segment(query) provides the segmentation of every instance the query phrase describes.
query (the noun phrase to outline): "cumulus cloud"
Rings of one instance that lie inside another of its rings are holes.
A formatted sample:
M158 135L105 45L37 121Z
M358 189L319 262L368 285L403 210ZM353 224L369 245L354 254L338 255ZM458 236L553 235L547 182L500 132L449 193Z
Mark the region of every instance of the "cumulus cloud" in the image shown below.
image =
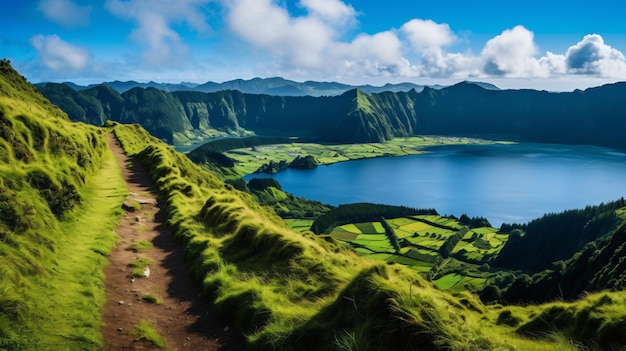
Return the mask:
M198 32L204 32L210 29L201 8L211 0L182 0L178 1L160 0L131 0L127 1L113 0L107 0L105 6L111 13L118 17L136 22L137 26L131 34L131 38L145 48L142 56L145 63L154 66L175 66L185 61L189 49L176 31L172 29L172 25L184 22L192 29Z
M547 52L541 55L535 42L533 32L520 25L504 31L486 42L482 50L477 55L470 52L448 52L448 48L458 40L449 25L425 19L412 19L398 28L371 34L360 33L352 38L345 38L345 33L350 26L356 24L358 14L353 7L340 0L300 0L298 5L307 11L303 14L296 16L276 0L221 0L226 10L226 23L231 31L240 38L268 55L277 74L299 74L311 79L322 77L332 77L342 79L376 77L478 78L491 77L522 78L546 78L565 75L572 73L614 75L624 71L624 57L620 52L604 44L599 36L586 37L582 42L570 48L566 55Z
M450 45L455 39L455 37L448 24L439 24L431 20L412 19L400 28L401 31L406 34L413 48L419 51L441 51L442 47Z
M331 68L335 65L338 69L337 73L342 76L358 76L381 77L410 76L415 76L414 68L402 55L403 47L402 43L395 33L391 31L375 33L374 35L362 34L358 36L350 42L344 43L335 43L328 51L328 57L332 64L324 66Z
M587 35L578 43L569 47L565 54L557 54L547 51L543 56L537 57L538 52L533 33L522 26L517 26L512 29L508 30L488 41L480 55L480 60L483 64L482 74L486 76L497 76L517 78L540 78L557 77L574 74L581 75L617 78L626 78L626 59L621 52L604 43L603 38L598 34Z
M333 79L345 81L366 81L370 78L432 78L442 79L493 78L538 78L547 79L567 77L626 77L626 60L620 51L606 44L601 36L596 34L588 35L568 49L566 53L539 52L533 32L521 25L503 31L486 42L480 52L474 53L468 49L462 52L451 51L460 41L448 24L425 19L412 19L394 29L372 33L358 33L358 11L345 0L299 0L296 4L299 8L298 15L291 13L283 0L106 0L105 8L118 17L135 25L129 37L140 45L143 60L141 70L152 71L156 68L163 72L172 67L183 69L188 62L191 50L181 33L177 32L183 24L196 33L209 33L212 29L208 22L207 8L218 8L223 11L223 21L215 25L223 25L236 45L228 45L234 51L245 46L246 53L236 52L242 57L254 55L258 63L245 68L266 76L272 74L309 79ZM86 51L65 42L58 37L39 35L31 39L31 43L38 51L42 62L52 70L67 71L84 69L90 58ZM37 8L49 18L65 25L87 24L91 7L77 5L71 0L40 0ZM123 64L134 67L130 61Z
M402 25L399 31L408 41L409 49L419 55L419 59L416 63L414 73L419 76L438 77L450 77L476 75L474 67L476 63L476 58L470 54L450 53L446 52L446 47L454 43L457 39L447 23L437 23L431 20L417 19L413 19Z
M46 17L60 25L67 27L81 27L89 25L89 19L92 8L91 6L80 6L69 0L42 0L37 4L37 9L43 13Z
M277 66L297 72L306 72L310 75L339 76L353 75L380 76L394 75L407 71L408 66L402 55L402 44L394 31L388 31L372 34L361 33L351 40L341 40L342 34L356 22L357 12L350 6L339 0L301 0L299 5L308 12L301 16L292 16L287 9L270 0L233 0L227 2L227 23L233 32L251 44L268 52L274 59Z
M568 71L572 73L581 74L590 74L610 77L615 76L624 77L626 74L626 61L624 55L619 51L604 43L603 38L597 34L587 35L578 43L568 48L564 60Z
M487 75L517 77L523 77L544 76L546 73L542 68L535 56L538 52L534 40L534 33L522 26L517 26L512 29L503 31L501 34L489 40L485 45L481 53L484 63L483 70Z
M308 10L312 14L332 23L343 25L353 23L356 17L356 12L353 7L338 0L301 0L300 5Z
M89 53L84 49L72 45L64 41L56 35L36 35L30 39L30 43L35 47L38 53L40 61L47 67L52 70L61 73L71 73L82 70L87 66L90 58Z
M276 5L269 0L237 0L230 2L228 17L229 27L238 35L253 45L268 51L286 64L297 64L306 67L313 67L319 64L322 58L322 53L334 35L333 29L322 20L314 16L291 18L287 10Z

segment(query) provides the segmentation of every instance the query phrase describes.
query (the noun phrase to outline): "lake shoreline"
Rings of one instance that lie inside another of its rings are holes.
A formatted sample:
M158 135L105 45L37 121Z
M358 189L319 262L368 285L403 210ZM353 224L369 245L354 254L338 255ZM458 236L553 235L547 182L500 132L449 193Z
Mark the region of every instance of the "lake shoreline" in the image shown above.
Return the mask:
M579 208L615 200L625 195L626 182L621 175L626 174L626 155L607 148L592 146L527 143L505 144L485 144L451 145L426 149L408 158L400 157L381 157L338 163L328 167L319 167L312 170L298 170L288 169L275 174L255 174L244 177L272 177L280 183L284 190L297 196L333 205L358 202L366 202L408 206L416 208L435 208L440 214L459 216L464 213L472 217L476 216L485 217L495 226L505 223L524 223L550 213Z
M462 145L485 144L509 144L515 142L480 139L471 137L439 136L427 135L423 136L417 136L397 138L381 143L341 144L319 143L303 143L295 142L287 144L279 144L265 145L248 148L234 149L223 153L235 161L235 172L242 177L252 174L261 174L256 172L259 168L272 162L277 163L284 162L289 163L297 157L313 156L320 165L331 165L339 163L373 158L400 157L424 153L430 148L445 145Z

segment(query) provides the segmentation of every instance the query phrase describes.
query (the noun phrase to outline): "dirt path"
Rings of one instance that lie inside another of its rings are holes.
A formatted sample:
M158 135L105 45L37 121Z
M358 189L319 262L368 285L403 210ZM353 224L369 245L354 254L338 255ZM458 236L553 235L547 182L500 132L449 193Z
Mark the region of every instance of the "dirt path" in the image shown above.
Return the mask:
M170 350L219 350L224 351L244 349L243 338L228 329L226 325L215 318L208 303L200 298L200 287L191 280L183 259L182 248L174 239L172 234L164 224L165 216L161 211L154 196L150 192L151 183L148 175L138 162L133 162L126 156L113 135L109 134L108 139L110 148L117 157L130 194L127 202L131 204L141 204L140 209L127 210L116 230L121 239L119 244L112 252L109 258L109 266L105 269L107 301L105 305L103 334L105 339L105 350L160 350L155 345L145 341L138 341L128 333L143 320L155 326L160 334L166 339ZM132 268L127 265L138 257L144 257L154 261L149 267L149 277L130 279ZM153 247L149 250L136 252L128 249L132 242L144 240L152 243ZM145 302L142 298L147 294L151 294L163 301L161 304Z

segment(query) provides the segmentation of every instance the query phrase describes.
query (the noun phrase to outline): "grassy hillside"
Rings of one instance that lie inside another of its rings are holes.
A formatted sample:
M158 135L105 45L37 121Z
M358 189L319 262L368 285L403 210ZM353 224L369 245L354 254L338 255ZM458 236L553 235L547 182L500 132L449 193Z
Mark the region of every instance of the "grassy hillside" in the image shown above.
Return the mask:
M45 99L15 71L5 59L0 64L0 349L17 350L66 349L97 350L102 344L100 332L100 313L104 300L102 268L107 262L106 255L115 243L115 235L112 231L122 213L118 209L124 195L124 187L117 164L106 146L105 131L91 126L70 122L64 113Z
M571 324L583 317L585 306L593 305L596 297L588 297L576 303L562 304L571 314L571 320L560 329L540 328L535 325L538 316L548 314L553 305L520 307L484 306L476 296L463 292L454 295L438 290L417 273L401 265L382 263L361 257L330 239L317 236L309 232L297 233L288 228L273 214L255 203L250 196L226 185L169 147L150 136L138 126L117 125L114 130L126 151L140 160L151 172L163 201L167 203L169 222L184 245L193 275L202 282L206 296L214 301L216 311L232 325L245 333L252 349L267 350L356 350L360 349L379 350L576 350L578 344L617 345L621 340L615 333L620 324L615 322L626 316L620 305L625 293L607 293L610 301L593 312L598 323L590 327L602 336L581 339Z
M176 238L183 242L193 277L202 282L206 296L214 302L215 311L245 335L252 350L577 350L577 344L606 349L623 345L626 295L621 291L589 296L577 302L520 307L484 306L476 296L466 292L452 294L438 290L416 272L402 265L383 263L358 256L350 249L310 232L296 232L288 228L276 214L255 202L252 196L234 189L135 125L110 125L127 153L141 162L150 172ZM105 130L68 122L58 110L44 101L3 61L3 69L0 123L1 172L0 233L0 348L12 350L71 349L97 349L102 343L98 327L103 295L101 270L106 255L115 240L110 230L118 219L123 186L104 140Z

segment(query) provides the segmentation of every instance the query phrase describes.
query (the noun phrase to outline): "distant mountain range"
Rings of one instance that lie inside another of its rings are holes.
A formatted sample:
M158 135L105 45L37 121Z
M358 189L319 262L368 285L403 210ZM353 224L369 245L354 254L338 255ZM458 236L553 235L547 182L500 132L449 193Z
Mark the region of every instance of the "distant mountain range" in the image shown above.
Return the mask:
M314 81L298 82L276 77L274 78L256 78L248 80L238 79L221 83L209 82L202 84L183 82L178 84L150 82L146 83L141 83L134 81L115 81L83 86L70 82L62 83L76 90L85 90L101 85L109 86L118 92L123 93L134 88L155 88L166 92L189 91L208 93L226 90L234 90L250 94L263 94L281 96L333 96L340 95L350 90L358 89L366 93L395 92L406 92L414 89L418 92L422 91L425 86L411 83L387 84L383 86L362 85L356 86L333 82L318 82ZM489 83L479 82L469 82L490 90L500 90L496 86ZM438 89L444 88L440 85L433 85L429 88ZM45 87L47 83L34 84L40 88Z
M254 132L259 135L276 136L295 136L323 141L345 143L378 142L397 137L417 135L465 135L513 140L553 143L587 144L626 149L626 138L622 135L626 127L626 82L607 85L582 91L556 93L532 90L488 90L479 84L465 82L439 89L424 87L422 91L367 93L359 89L353 89L336 96L315 97L309 96L280 96L261 94L250 94L232 90L209 93L186 91L168 92L152 88L134 88L121 94L105 84L82 90L74 90L69 85L51 83L40 89L45 96L61 108L74 120L100 125L109 120L125 123L139 123L153 135L179 145L191 141L196 135L219 131L230 133Z

